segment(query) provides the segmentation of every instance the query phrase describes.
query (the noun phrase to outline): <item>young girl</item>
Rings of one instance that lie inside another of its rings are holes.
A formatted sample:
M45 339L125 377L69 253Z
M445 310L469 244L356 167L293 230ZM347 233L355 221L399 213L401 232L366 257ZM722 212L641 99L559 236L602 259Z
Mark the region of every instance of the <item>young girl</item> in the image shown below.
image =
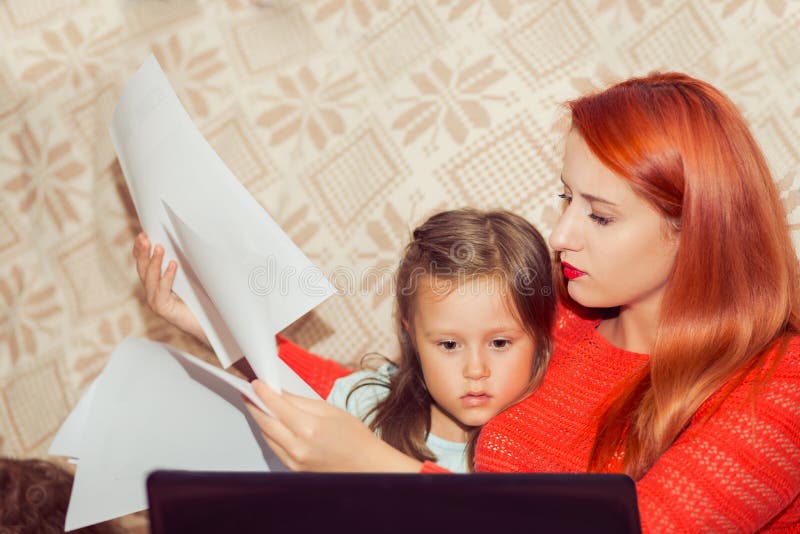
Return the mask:
M549 239L563 273L562 303L554 332L554 350L544 380L532 394L482 427L475 454L475 471L624 472L636 480L640 514L644 532L797 532L800 513L800 294L797 257L791 242L783 206L762 153L735 105L712 85L677 72L632 79L569 103L573 126L567 137L562 173L564 212ZM345 413L312 401L279 396L260 383L257 392L278 418L259 418L261 430L295 469L365 471L436 471L435 464L420 462L385 447Z
M353 372L334 362L314 357L279 337L279 354L322 397L362 419L388 444L420 461L434 461L456 473L471 470L472 438L487 421L531 392L542 378L550 353L550 333L555 313L555 298L551 289L551 263L545 241L531 224L510 212L463 209L436 214L415 230L396 273L396 318L401 352L397 364L388 363L373 371ZM203 339L197 321L170 290L176 267L173 261L159 282L163 251L158 246L151 260L145 236L138 237L133 250L151 307L159 314Z

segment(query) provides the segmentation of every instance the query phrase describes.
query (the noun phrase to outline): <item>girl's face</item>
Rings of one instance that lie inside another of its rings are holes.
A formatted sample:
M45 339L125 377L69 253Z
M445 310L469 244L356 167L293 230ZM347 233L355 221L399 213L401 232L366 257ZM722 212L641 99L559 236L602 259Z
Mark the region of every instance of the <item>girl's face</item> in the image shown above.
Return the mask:
M579 134L573 130L567 136L562 177L565 208L549 239L550 246L558 252L568 281L567 286L570 296L581 305L594 308L623 306L631 309L635 307L658 316L662 296L672 269L678 246L678 234L654 208L633 191L626 181L604 166L594 155Z
M504 409L520 399L527 390L531 377L534 358L534 343L532 338L523 328L512 312L513 301L503 283L494 278L483 277L465 281L455 287L445 284L436 285L432 277L426 277L417 290L412 333L419 355L426 385L433 399L431 432L438 437L453 441L466 441L468 427L480 426Z

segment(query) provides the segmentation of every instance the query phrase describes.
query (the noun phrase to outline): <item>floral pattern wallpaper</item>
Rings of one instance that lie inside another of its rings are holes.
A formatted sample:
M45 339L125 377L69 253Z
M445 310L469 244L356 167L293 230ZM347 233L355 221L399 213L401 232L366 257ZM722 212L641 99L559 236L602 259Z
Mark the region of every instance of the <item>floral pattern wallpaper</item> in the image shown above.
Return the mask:
M171 343L213 361L213 354L148 311L131 258L132 241L140 228L106 129L123 85L150 52L155 54L191 117L242 183L329 278L339 293L290 327L285 334L321 354L353 365L368 351L394 356L391 274L412 228L437 209L466 206L511 208L529 218L547 235L558 215L558 181L563 135L568 125L562 102L624 78L657 70L681 70L715 83L740 106L765 152L783 196L795 243L800 239L800 3L786 0L279 0L4 0L0 5L0 455L43 458L58 427L125 335L137 335ZM127 518L129 528L144 528L142 516Z

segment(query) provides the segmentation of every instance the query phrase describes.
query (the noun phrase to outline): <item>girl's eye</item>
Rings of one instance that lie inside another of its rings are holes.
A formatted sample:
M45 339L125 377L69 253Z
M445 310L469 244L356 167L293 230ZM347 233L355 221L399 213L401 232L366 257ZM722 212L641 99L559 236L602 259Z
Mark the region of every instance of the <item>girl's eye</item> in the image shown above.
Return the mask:
M496 340L492 340L491 345L492 343L492 348L497 349L504 349L509 347L511 343L510 340L504 339L494 339Z
M570 204L573 198L565 193L562 193L557 196L568 204Z
M612 218L600 216L593 213L591 215L590 213L590 218L599 225L604 226L612 222Z
M457 342L456 342L452 340L445 340L447 341L442 341L437 344L444 349L446 351L451 351L455 350L458 346Z

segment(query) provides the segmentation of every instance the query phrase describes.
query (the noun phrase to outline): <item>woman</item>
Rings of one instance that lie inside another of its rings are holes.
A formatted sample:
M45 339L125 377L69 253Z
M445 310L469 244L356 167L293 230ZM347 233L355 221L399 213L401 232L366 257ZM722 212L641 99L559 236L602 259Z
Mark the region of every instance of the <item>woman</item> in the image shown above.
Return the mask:
M713 87L682 74L663 74L628 81L570 103L574 125L567 139L563 173L565 210L550 239L563 273L562 305L554 334L556 348L541 388L485 425L475 452L475 468L480 471L579 471L626 472L637 481L644 530L714 531L798 528L800 480L800 377L797 260L788 235L783 210L762 155L734 105ZM258 382L255 387L277 418L251 410L272 447L290 468L312 470L381 471L437 471L437 466L410 458L375 438L364 424L327 404L274 394ZM175 299L168 291L157 292L160 262L158 251L149 265L140 261L140 275L147 270L148 301L161 314ZM293 367L318 366L317 358L283 341L280 354ZM325 373L316 375L317 386L348 371L329 361Z
M590 471L627 473L637 481L642 524L645 531L740 531L797 529L800 513L800 354L797 262L779 197L761 152L736 107L713 86L682 74L667 73L632 79L570 103L573 130L568 134L562 175L564 211L549 240L563 275L559 316L554 333L556 347L542 385L533 394L485 425L474 453L477 471ZM324 403L274 393L258 381L255 388L276 418L251 410L270 445L290 468L306 470L378 471L437 471L435 464L416 461L381 442L360 421ZM304 358L302 348L284 346L288 360Z

